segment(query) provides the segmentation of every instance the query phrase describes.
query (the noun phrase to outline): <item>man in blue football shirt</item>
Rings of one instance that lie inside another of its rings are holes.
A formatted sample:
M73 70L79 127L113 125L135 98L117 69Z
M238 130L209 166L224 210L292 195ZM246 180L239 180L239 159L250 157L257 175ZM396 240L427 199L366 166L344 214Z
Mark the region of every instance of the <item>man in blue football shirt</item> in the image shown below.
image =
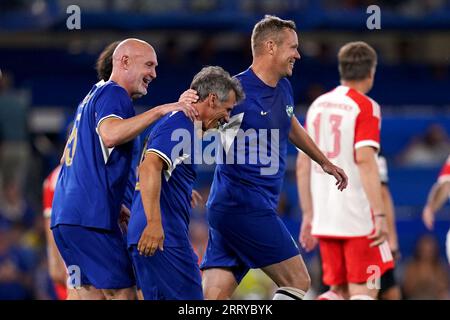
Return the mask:
M191 193L196 174L194 164L203 159L193 159L199 154L195 152L195 139L202 139L202 132L217 127L221 123L227 121L233 106L243 98L243 91L239 82L220 67L204 67L193 79L191 89L196 90L199 97L198 102L193 104L199 114L197 118L199 126L195 126L184 113L178 112L168 115L155 125L150 134L139 170L139 178L132 206L130 222L128 228L128 242L137 279L141 287L145 299L181 300L203 299L200 270L197 263L197 258L189 241L188 228L191 212Z
M149 83L156 77L157 58L153 47L143 41L136 39L128 39L121 42L114 51L112 73L108 82L96 84L78 107L72 131L66 145L63 157L64 161L55 191L51 225L57 246L69 271L71 284L77 286L80 299L100 299L104 298L125 299L135 299L134 276L130 260L119 227L118 220L130 169L133 145L133 139L153 122L168 113L177 110L181 110L187 113L191 119L195 118L196 112L188 100L159 106L136 116L132 101L146 94Z
M347 178L343 170L332 164L309 137L293 114L294 100L291 86L286 77L291 76L295 61L300 58L298 50L298 40L295 23L272 16L267 16L255 25L251 39L253 62L250 68L236 76L240 81L246 96L245 100L234 108L225 134L230 141L230 132L235 132L235 136L231 138L232 143L225 147L227 162L217 165L208 203L209 239L207 249L201 265L203 272L203 291L206 299L229 299L239 283L250 268L261 268L279 287L273 299L302 299L310 285L310 278L295 242L276 212L278 200L286 165L287 143L289 139L297 148L302 150L319 165L324 172L335 177L338 189L343 190L347 184Z

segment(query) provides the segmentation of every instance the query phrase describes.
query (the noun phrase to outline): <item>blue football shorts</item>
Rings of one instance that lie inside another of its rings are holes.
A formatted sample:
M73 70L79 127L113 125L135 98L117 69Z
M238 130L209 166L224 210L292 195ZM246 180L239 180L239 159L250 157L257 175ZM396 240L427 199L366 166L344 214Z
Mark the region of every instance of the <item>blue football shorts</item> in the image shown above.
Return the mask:
M198 264L198 258L191 246L177 247L164 247L164 251L156 250L154 256L144 256L139 254L136 244L129 247L137 279L145 300L203 300L203 295L201 281L201 273Z
M75 225L60 224L52 229L55 241L59 251L65 263L69 270L70 282L76 284L76 274L71 274L75 267L80 271L80 285L91 285L98 289L121 289L135 286L135 279L131 261L120 230L112 231Z
M209 232L209 236L207 248L202 262L200 268L203 270L211 268L229 268L234 274L238 284L251 268L260 268L281 262L292 257L299 255L299 250L296 243L282 221L274 210L271 209L248 213L226 212L208 209Z

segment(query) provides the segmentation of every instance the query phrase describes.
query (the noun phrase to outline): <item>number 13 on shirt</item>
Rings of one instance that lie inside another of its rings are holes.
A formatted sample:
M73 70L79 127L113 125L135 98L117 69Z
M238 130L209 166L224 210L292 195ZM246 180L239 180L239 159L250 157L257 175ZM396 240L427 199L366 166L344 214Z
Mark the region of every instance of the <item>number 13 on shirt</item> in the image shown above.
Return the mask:
M315 118L313 122L314 130L314 138L316 143L324 152L329 159L335 158L339 156L341 149L341 131L340 129L342 121L342 115L335 114L325 115L318 113ZM327 131L323 132L323 137L331 137L332 141L331 148L326 138L327 141L321 141L320 136L321 138L321 129Z

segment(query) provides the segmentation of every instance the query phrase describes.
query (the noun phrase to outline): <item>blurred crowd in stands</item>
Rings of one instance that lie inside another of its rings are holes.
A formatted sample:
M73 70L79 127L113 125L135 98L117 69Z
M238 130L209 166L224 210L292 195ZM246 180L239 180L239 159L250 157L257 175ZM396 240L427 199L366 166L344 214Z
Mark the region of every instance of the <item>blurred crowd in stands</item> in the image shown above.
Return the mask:
M64 50L52 48L2 48L0 43L0 58L2 71L0 84L0 299L55 299L55 294L48 275L42 207L42 181L58 163L65 141L66 129L76 105L95 81L94 63L97 55L109 39L95 39L94 45L77 46L77 40ZM381 55L373 94L378 101L389 106L389 116L403 126L403 120L416 112L434 116L431 121L424 124L414 117L396 132L397 122L388 125L389 137L383 141L389 165L393 168L424 168L433 171L428 181L417 181L427 191L436 178L438 170L450 153L450 121L448 117L450 78L450 61L421 61L417 43L402 37L391 42L391 57ZM377 4L388 10L412 17L450 10L450 0L387 0L381 1L359 0L282 0L278 1L260 0L227 1L219 0L173 0L157 1L135 0L78 0L78 4L88 11L123 11L144 13L181 12L187 8L192 12L206 12L223 8L230 10L239 5L241 12L282 14L296 9L323 11L350 10ZM233 46L228 48L214 33L200 32L190 47L174 34L164 38L157 48L159 63L157 80L150 85L148 97L140 100L137 104L150 106L176 99L189 83L192 75L205 65L220 65L234 74L248 67L251 57L248 34L240 32L233 36ZM415 250L404 251L397 271L405 299L450 299L449 266L442 253L443 244L436 236L421 231L407 239ZM300 40L302 59L297 65L292 81L296 103L303 106L296 111L301 119L308 104L335 85L338 80L336 65L336 48L326 41ZM279 212L296 240L300 216L295 183L294 162L291 158L284 188L280 199ZM249 273L234 297L245 299L266 299L271 297L274 287L270 280L259 271ZM53 7L58 10L72 4L72 0L0 0L0 15L20 11L39 12ZM30 130L30 114L43 106L49 106L62 111L67 119L57 131L37 132ZM201 260L208 236L205 221L205 207L202 203L194 212L190 227L193 246ZM320 274L317 254L304 254L313 280L313 293L320 290ZM201 173L197 188L206 201L212 173L210 168ZM406 140L399 141L407 128L417 128ZM421 216L408 213L417 227ZM411 199L417 202L418 194L410 194ZM419 105L417 109L409 107L414 104ZM396 199L396 188L391 191ZM415 202L417 213L421 210Z
M142 12L157 13L173 11L189 10L194 13L205 12L219 9L225 7L252 12L270 12L278 14L287 13L293 9L298 9L319 8L323 10L350 10L373 5L378 5L393 11L415 16L422 15L441 10L450 8L450 4L448 0L425 0L421 1L409 0L324 0L317 1L311 0L280 0L276 1L268 0L247 0L235 1L213 0L174 0L158 1L136 0L101 0L95 1L83 0L79 0L75 3L92 11L99 11L112 10L134 12ZM0 2L0 10L10 11L19 10L36 10L36 7L48 6L63 7L73 4L71 0L11 0Z

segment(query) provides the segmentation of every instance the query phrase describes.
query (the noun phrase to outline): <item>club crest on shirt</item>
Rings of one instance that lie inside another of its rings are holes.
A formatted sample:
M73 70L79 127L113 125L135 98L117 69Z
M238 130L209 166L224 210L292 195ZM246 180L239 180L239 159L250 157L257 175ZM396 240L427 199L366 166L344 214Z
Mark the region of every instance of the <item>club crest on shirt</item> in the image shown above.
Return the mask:
M289 118L291 118L293 116L294 112L294 107L291 105L286 105L286 112Z

